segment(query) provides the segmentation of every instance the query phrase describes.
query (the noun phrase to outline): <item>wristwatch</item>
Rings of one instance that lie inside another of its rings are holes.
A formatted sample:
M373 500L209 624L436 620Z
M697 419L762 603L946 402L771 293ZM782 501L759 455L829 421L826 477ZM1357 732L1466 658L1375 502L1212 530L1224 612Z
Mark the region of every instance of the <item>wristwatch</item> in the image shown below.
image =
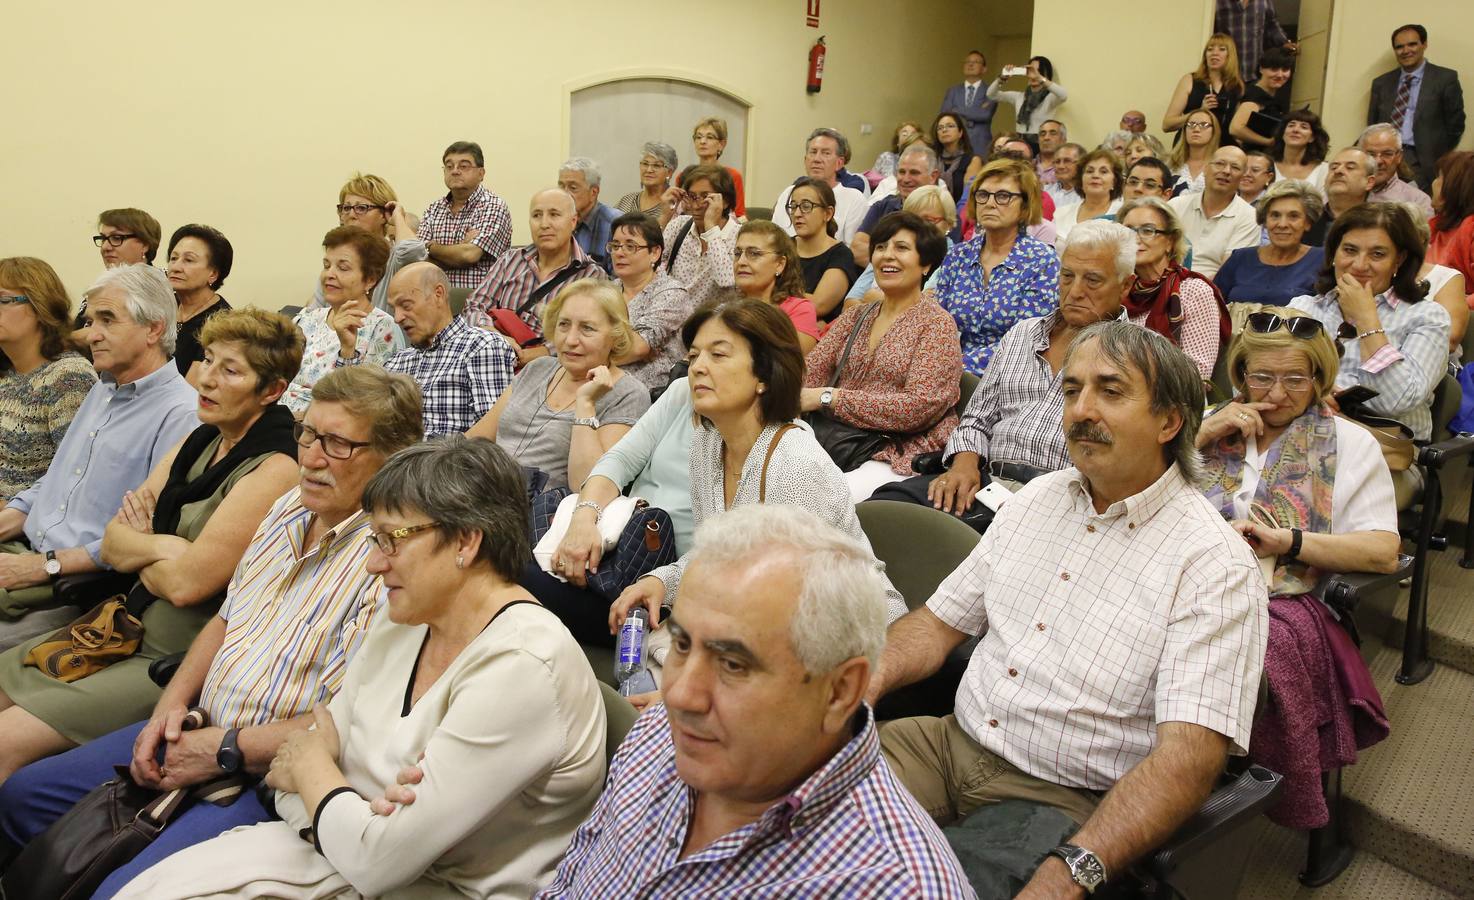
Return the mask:
M831 407L834 396L834 388L825 388L820 395L820 404L822 408L827 409Z
M1093 893L1096 888L1106 881L1106 874L1102 863L1092 852L1072 844L1062 844L1050 850L1050 854L1060 857L1068 865L1073 881L1086 889L1087 893Z
M1291 544L1286 554L1286 558L1293 561L1298 559L1300 553L1302 548L1303 538L1303 532L1300 528L1291 528Z
M44 564L44 570L49 579L53 580L61 574L62 570L62 565L54 550L47 550L45 553L46 560Z
M243 766L244 758L238 746L239 728L232 728L226 731L216 755L217 764L224 774L234 774L240 771Z
M576 417L573 421L573 426L587 426L596 430L601 427L600 420L596 417Z

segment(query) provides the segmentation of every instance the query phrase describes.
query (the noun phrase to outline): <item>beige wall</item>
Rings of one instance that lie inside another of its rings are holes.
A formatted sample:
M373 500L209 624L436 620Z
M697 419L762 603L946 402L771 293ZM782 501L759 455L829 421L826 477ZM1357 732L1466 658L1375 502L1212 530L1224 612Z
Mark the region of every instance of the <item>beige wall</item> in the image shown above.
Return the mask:
M265 2L232 8L163 0L141 15L125 5L12 4L5 14L7 135L0 157L0 255L38 255L54 264L75 294L89 284L101 265L91 242L97 210L135 205L153 212L168 233L182 223L199 221L221 228L236 246L236 268L222 292L234 302L274 308L307 300L319 265L321 235L334 224L337 189L354 169L383 175L411 207L421 208L440 192L439 153L453 139L477 139L487 151L488 185L510 202L519 241L526 241L525 204L533 191L552 182L567 145L568 88L617 74L649 74L706 80L753 102L747 172L748 203L766 206L800 170L803 137L816 125L836 126L854 139L856 170L868 168L900 118L931 118L967 47L992 39L977 0L911 0L900 17L888 0L829 0L818 31L804 26L804 3L772 0L743 4L696 3L668 9L580 0L558 4L455 1L417 7L382 0L342 3ZM804 92L808 48L821 32L828 37L825 89L815 97Z

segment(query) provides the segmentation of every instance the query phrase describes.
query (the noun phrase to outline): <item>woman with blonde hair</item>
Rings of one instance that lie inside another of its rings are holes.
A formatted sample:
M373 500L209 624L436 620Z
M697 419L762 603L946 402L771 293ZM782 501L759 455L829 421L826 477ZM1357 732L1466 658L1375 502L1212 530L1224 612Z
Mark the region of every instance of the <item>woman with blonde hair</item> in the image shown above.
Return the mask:
M1183 127L1185 138L1175 145L1167 161L1177 179L1176 193L1198 193L1204 189L1204 180L1209 161L1221 145L1223 130L1220 121L1211 110L1197 109L1186 115Z
M70 319L71 301L56 272L45 261L30 257L0 258L0 500L8 501L44 475L74 415L97 379L91 364L69 348L73 333Z
M548 489L584 482L598 458L619 441L651 403L649 390L642 382L620 370L613 360L628 353L635 338L620 288L602 279L580 279L564 287L543 310L543 333L558 355L534 358L517 375L488 413L466 433L494 441L521 465L546 473Z
M735 195L735 202L727 212L739 218L745 218L745 197L741 172L735 168L721 164L720 158L727 146L728 138L728 128L725 118L710 116L698 121L693 130L692 139L698 165L709 166L720 166L730 175ZM682 186L681 180L677 178L676 185Z
M409 221L412 215L401 206L392 187L380 176L355 172L341 188L336 208L340 226L355 226L389 241L390 251L382 272L369 295L374 308L392 315L387 297L388 285L399 269L414 262L428 259L427 244L417 237L415 223ZM306 309L315 309L329 306L320 281Z
M1198 68L1180 79L1162 121L1162 131L1170 133L1180 132L1187 121L1189 111L1206 109L1218 120L1220 132L1225 131L1244 92L1245 86L1240 74L1240 68L1235 41L1229 34L1219 32L1212 35L1205 45Z

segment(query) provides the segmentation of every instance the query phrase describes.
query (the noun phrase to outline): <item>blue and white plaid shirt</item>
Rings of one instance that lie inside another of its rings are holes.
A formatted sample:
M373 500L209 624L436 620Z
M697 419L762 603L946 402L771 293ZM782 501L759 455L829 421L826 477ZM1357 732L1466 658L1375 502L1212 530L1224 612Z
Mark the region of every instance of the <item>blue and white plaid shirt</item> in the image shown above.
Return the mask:
M516 354L510 343L498 334L471 327L462 317L457 316L423 348L410 346L395 353L384 365L386 370L410 375L420 387L422 395L425 438L444 434L465 432L489 411L513 378Z

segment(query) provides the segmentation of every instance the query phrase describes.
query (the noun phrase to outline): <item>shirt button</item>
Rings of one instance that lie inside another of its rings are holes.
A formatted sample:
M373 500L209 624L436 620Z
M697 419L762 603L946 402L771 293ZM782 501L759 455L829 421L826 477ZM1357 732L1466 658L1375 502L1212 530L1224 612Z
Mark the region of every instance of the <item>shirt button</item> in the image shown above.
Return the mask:
M1134 529L1135 526L1134 523L1128 522L1128 529Z
M66 508L66 504L61 504L58 508L60 512L65 512Z
M999 727L1000 722L996 719L991 719L989 722L990 727L995 727L993 728Z
M80 475L84 472L81 468L78 468L74 470L74 474L79 475Z
M96 431L92 431L87 435L90 437L95 437L97 433Z
M1045 631L1046 627L1044 623L1041 622L1036 624L1036 629L1042 632Z
M1070 576L1068 572L1063 572L1060 576L1062 580L1066 581L1070 580Z
M1095 533L1096 529L1094 525L1087 525L1086 529L1088 533Z
M1008 673L1010 677L1017 677L1019 673L1017 669L1012 667L1008 669Z

